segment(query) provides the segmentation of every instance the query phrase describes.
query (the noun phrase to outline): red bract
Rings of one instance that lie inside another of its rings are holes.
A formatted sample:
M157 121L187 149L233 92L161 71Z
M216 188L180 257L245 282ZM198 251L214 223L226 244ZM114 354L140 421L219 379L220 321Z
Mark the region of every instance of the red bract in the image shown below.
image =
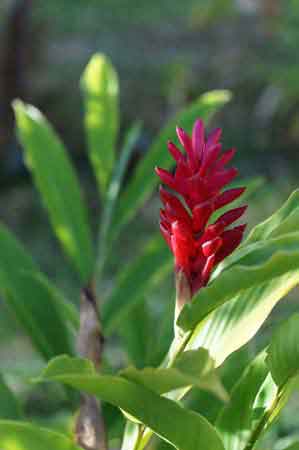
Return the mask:
M244 192L245 188L234 188L222 192L223 188L235 178L238 172L236 168L226 168L227 164L235 154L235 150L231 149L221 154L221 145L219 141L221 134L221 129L216 129L205 138L204 124L199 118L195 123L191 139L182 128L177 128L177 134L180 142L185 151L184 155L172 142L168 142L168 149L177 164L174 174L158 167L156 171L162 182L178 195L174 195L161 186L160 195L164 206L160 214L160 229L175 257L176 271L183 270L189 282L192 294L207 284L214 267L234 250L241 242L246 224L226 229L244 214L246 206L236 208L224 213L213 223L209 223L212 215L215 211L227 205L236 199Z

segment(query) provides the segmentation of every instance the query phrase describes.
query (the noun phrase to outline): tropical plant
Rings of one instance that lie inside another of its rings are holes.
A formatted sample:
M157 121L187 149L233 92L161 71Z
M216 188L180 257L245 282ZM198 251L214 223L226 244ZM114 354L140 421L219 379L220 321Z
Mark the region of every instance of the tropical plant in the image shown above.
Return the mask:
M257 186L256 180L245 182L248 191L236 186L226 191L222 190L237 174L236 170L225 167L234 154L233 149L221 154L219 128L206 137L203 124L230 98L227 92L215 91L203 95L169 122L156 137L126 184L123 179L142 126L136 122L126 133L120 154L116 153L119 126L118 79L114 68L105 56L94 55L82 76L88 155L96 178L102 209L97 238L93 238L78 179L64 146L40 111L18 100L14 102L18 135L25 153L25 160L48 213L53 229L81 284L80 313L61 291L40 269L23 247L2 223L0 230L0 292L31 340L34 348L49 364L33 382L38 383L53 381L67 385L70 414L80 410L73 418L73 431L57 432L26 422L17 397L5 382L5 372L0 379L0 447L6 450L65 449L106 449L122 439L122 450L141 450L149 444L163 449L169 445L181 450L250 450L258 446L264 433L277 417L298 384L299 362L299 317L296 313L280 326L266 347L252 358L242 359L241 348L253 338L275 306L299 282L299 234L297 228L299 209L299 191L295 191L281 208L265 221L257 225L240 245L245 226L229 227L244 214L245 208L238 203ZM134 259L119 270L103 304L98 301L106 265L117 248L116 241L156 188L159 179L154 174L154 166L161 166L157 173L170 190L161 187L161 232L175 256L176 306L174 315L169 300L159 312L159 327L145 299L173 270L171 253L159 235L152 236ZM115 334L121 334L132 365L114 373L105 354L105 340ZM208 393L212 400L194 408L190 404L190 392ZM228 374L221 372L228 357L234 354L243 373L232 365ZM176 123L180 125L177 132L185 154L174 144ZM173 323L174 335L169 350L165 348ZM154 337L147 332L150 321L157 331ZM81 391L80 406L72 389ZM106 403L114 406L108 418ZM163 148L169 138L169 154ZM192 140L188 135L194 122ZM172 155L177 164L173 173ZM298 443L292 443L289 450L297 448ZM234 201L234 209L226 209ZM226 208L219 217L219 208ZM145 356L150 348L151 358Z

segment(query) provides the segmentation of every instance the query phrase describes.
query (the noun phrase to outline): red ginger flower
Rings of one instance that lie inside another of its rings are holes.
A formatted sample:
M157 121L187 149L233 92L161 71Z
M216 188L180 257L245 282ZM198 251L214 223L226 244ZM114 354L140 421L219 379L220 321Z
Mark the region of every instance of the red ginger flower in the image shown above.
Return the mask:
M227 256L232 253L241 242L246 225L240 225L227 230L230 225L242 216L247 206L236 208L222 214L213 224L208 223L211 216L215 211L236 199L244 192L245 188L234 188L222 192L223 188L235 178L238 172L236 168L226 168L226 164L231 160L235 153L233 148L221 154L221 145L219 141L222 131L218 128L211 132L206 139L203 121L199 119L195 123L191 139L182 128L177 128L178 138L186 153L184 154L170 141L167 148L176 162L176 168L174 174L160 168L156 168L156 172L164 184L177 193L179 197L172 194L161 186L160 194L164 207L160 213L160 228L163 235L174 255L176 270L183 271L189 283L192 295L208 283L213 268Z

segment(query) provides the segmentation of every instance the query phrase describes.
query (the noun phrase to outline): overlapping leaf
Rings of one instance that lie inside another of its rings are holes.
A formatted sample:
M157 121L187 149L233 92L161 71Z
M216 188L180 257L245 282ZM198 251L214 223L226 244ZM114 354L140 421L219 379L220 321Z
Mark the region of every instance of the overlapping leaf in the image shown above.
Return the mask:
M80 446L75 445L71 439L60 433L59 433L27 423L14 421L0 420L0 448L4 450L73 450L82 450Z
M112 219L114 214L117 201L126 170L130 157L141 131L141 125L137 122L129 129L124 139L123 147L119 159L116 164L109 184L106 196L106 200L103 206L103 213L101 221L99 236L99 252L97 260L97 279L99 279L106 259L110 244L108 240L109 231Z
M298 230L299 208L299 190L295 190L291 195L284 205L266 220L255 227L253 229L246 240L244 244L245 245L255 242L267 239L270 237L274 237L292 232Z
M112 224L111 233L111 237L115 239L120 230L136 213L140 207L150 195L159 182L158 178L154 175L154 166L160 166L167 169L173 165L173 161L166 149L165 144L169 139L176 141L175 130L176 125L182 126L189 132L196 118L201 117L204 121L208 121L212 115L216 112L226 103L230 100L230 94L226 91L212 91L201 96L197 100L176 116L170 121L166 125L155 139L143 160L140 162L130 182L121 197L116 215Z
M201 290L190 305L186 305L178 319L179 326L186 330L191 330L211 312L240 293L245 291L250 288L256 287L268 281L269 282L288 273L292 274L299 269L299 233L292 233L275 239L271 239L264 241L260 241L247 247L243 256L239 258L237 262L225 270L209 285L205 289Z
M85 103L85 125L88 145L89 155L97 180L100 192L104 195L107 190L115 159L115 148L119 127L119 90L117 73L108 58L102 54L95 54L91 59L84 72L81 81L81 85L83 90Z
M194 331L188 348L197 348L201 346L208 349L217 366L221 365L226 358L232 353L247 343L258 331L276 304L292 289L299 283L299 270L295 270L273 280L272 281L263 283L259 286L242 292L212 313L204 323L199 325Z
M130 380L141 384L159 394L163 394L173 390L189 386L194 386L212 392L223 400L227 402L228 396L214 370L214 361L210 358L207 350L200 348L201 349L183 352L181 356L177 359L172 367L168 368L145 368L141 370L131 367L122 371L120 375Z
M31 258L17 241L3 225L0 225L0 290L19 321L24 328L31 339L36 349L47 359L64 352L68 353L72 352L67 325L70 320L74 325L77 319L76 314L57 289L52 286L45 277L41 274Z
M270 369L273 378L278 387L283 387L291 378L299 376L299 314L295 314L289 318L289 319L282 323L272 338L270 345L268 349L267 363Z
M0 413L0 419L9 420L18 420L22 418L22 414L21 407L16 397L7 385L2 375L0 373L0 406L1 404Z
M84 364L82 373L79 366L73 371L69 369L69 365L74 365L69 357L58 357L51 362L42 374L41 380L51 380L65 383L75 388L96 396L107 402L119 407L151 428L154 432L180 450L197 450L202 447L208 450L224 450L222 442L214 428L200 415L182 407L172 400L160 396L151 390L141 385L128 380L120 376L105 376L89 373Z
M115 330L122 319L139 300L152 288L171 271L172 263L172 258L169 250L159 235L151 239L149 243L144 248L141 255L126 267L122 267L120 275L112 292L103 305L102 311L102 315L105 333L109 334Z
M299 205L299 190L295 190L283 205L268 218L253 228L244 242L235 252L224 260L216 269L213 274L212 279L214 279L225 269L236 263L241 258L249 252L252 244L272 238L278 237L287 234L298 231Z
M258 419L254 405L256 398L269 371L265 361L266 355L264 351L262 354L258 355L255 359L247 368L231 392L230 400L228 404L223 407L216 422L216 426L222 437L226 450L243 450L248 439L255 425L256 420ZM258 412L258 416L262 416L263 410L261 407Z
M57 136L43 115L33 106L25 105L20 101L15 101L14 106L16 117L18 134L25 151L27 166L32 172L37 187L47 208L52 225L63 247L80 275L83 282L87 282L92 274L94 259L87 217L87 212L82 198L78 181L63 144Z

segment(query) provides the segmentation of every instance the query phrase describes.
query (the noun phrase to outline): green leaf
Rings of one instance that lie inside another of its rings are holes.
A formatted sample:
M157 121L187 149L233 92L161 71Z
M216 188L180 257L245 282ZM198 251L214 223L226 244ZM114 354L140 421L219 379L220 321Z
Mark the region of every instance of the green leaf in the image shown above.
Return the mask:
M268 348L267 363L270 369L273 378L276 384L280 387L284 386L291 378L299 375L299 314L293 314L288 320L284 321L275 333Z
M16 420L21 419L23 415L21 409L19 402L14 394L6 384L4 379L0 373L0 375L0 418L6 420L10 419L11 420Z
M297 232L298 228L297 225L299 218L299 190L295 190L291 195L284 205L267 219L253 228L248 237L239 248L238 248L219 265L213 273L211 278L212 280L218 277L221 272L234 264L251 250L251 245L268 239L282 236L293 232Z
M36 349L47 359L64 352L65 353L72 353L72 349L70 343L70 337L66 325L69 320L76 320L75 314L70 318L68 304L57 289L49 283L45 276L41 274L31 258L18 242L4 226L0 224L0 290L20 323L24 328L31 339Z
M192 334L188 348L194 348L203 347L207 349L214 360L217 367L223 363L227 357L247 343L258 331L276 304L292 289L299 283L299 270L286 274L271 281L263 283L259 286L242 292L220 307L210 315L204 323L199 324Z
M166 144L169 139L176 141L175 128L177 124L189 131L190 131L194 121L200 116L206 123L211 117L217 111L230 100L230 93L226 91L213 91L205 94L200 97L166 124L155 139L143 160L139 164L131 180L120 199L118 208L112 225L111 238L115 239L123 226L127 224L129 220L133 218L137 211L148 198L160 181L154 172L154 166L160 166L166 169L171 167L174 163L167 150Z
M121 450L131 450L134 448L134 444L138 438L139 429L139 425L130 421L127 421L125 427L122 445Z
M225 270L212 282L204 289L201 290L195 297L192 303L185 306L178 319L178 325L185 330L191 330L210 313L218 307L230 300L236 295L252 287L256 287L267 281L270 281L287 273L292 273L299 269L299 233L292 233L278 238L258 242L247 247L244 251L244 255L238 259L237 263L233 264Z
M80 390L96 396L107 402L119 407L149 427L162 438L171 443L176 448L180 450L197 450L202 447L208 450L224 450L223 445L215 429L210 425L208 421L198 414L179 405L175 402L159 395L141 385L127 380L120 376L103 376L96 374L86 374L85 369L83 373L79 370L70 373L69 368L71 358L63 356L53 359L43 373L41 379L46 380L60 381ZM59 370L54 366L59 365ZM62 362L66 365L64 369Z
M120 274L110 295L106 300L102 308L102 317L105 334L108 335L115 331L121 322L128 314L131 308L135 306L138 301L142 300L143 296L147 293L165 277L171 271L173 259L169 250L160 236L156 235L150 241L143 250L141 255L136 258L133 262L126 267L122 267Z
M38 427L34 425L23 422L0 420L0 447L4 450L55 450L83 450L73 443L71 439L60 433L54 432L47 429Z
M299 442L296 442L288 446L281 450L299 450Z
M148 360L151 342L152 332L156 324L153 321L152 313L146 302L145 298L141 298L135 306L130 309L130 320L128 321L123 320L118 327L118 332L121 337L124 347L128 355L130 363L137 367L143 367L148 364ZM140 327L135 326L136 323L143 323Z
M141 124L137 121L128 131L124 140L124 144L118 162L117 162L108 188L103 214L101 221L99 237L99 251L97 265L97 280L100 276L106 259L109 244L108 241L109 230L115 209L116 204L127 166L134 147L141 131Z
M294 390L299 388L299 366L298 362L299 350L298 340L299 336L299 314L295 314L281 325L272 338L267 351L266 363L271 373L271 378L270 395L272 390L273 399L271 403L260 419L255 429L248 440L249 444L246 448L252 448L263 433L273 422L286 404L290 396ZM274 384L276 391L272 389Z
M183 387L192 386L211 391L225 401L227 401L228 397L217 376L214 371L214 363L205 349L199 349L185 352L179 357L171 368L146 368L139 370L133 367L128 368L120 372L120 375L136 383L141 384L159 394L163 394Z
M295 190L291 195L285 204L266 220L255 227L251 232L246 240L243 245L247 245L252 243L285 234L297 231L298 227L299 211L299 190Z
M102 194L106 193L115 161L115 149L119 128L119 93L118 76L112 64L107 56L97 53L90 60L83 74L81 81L81 85L84 96L85 112L85 127L87 136L88 148L88 152L98 184L99 190Z
M73 263L83 282L87 282L92 274L94 262L90 231L87 219L87 213L82 198L77 178L64 146L40 111L30 105L25 105L19 100L14 102L14 107L16 118L18 135L25 151L26 161L28 167L32 172L37 187L40 192L43 201L48 211L52 225L65 251Z
M231 395L230 402L223 407L216 422L216 426L222 437L226 450L243 450L248 439L254 427L257 418L254 404L259 391L268 374L269 370L265 362L266 355L264 351L258 355L246 369L241 377L232 390ZM262 415L262 411L259 411L259 415Z

